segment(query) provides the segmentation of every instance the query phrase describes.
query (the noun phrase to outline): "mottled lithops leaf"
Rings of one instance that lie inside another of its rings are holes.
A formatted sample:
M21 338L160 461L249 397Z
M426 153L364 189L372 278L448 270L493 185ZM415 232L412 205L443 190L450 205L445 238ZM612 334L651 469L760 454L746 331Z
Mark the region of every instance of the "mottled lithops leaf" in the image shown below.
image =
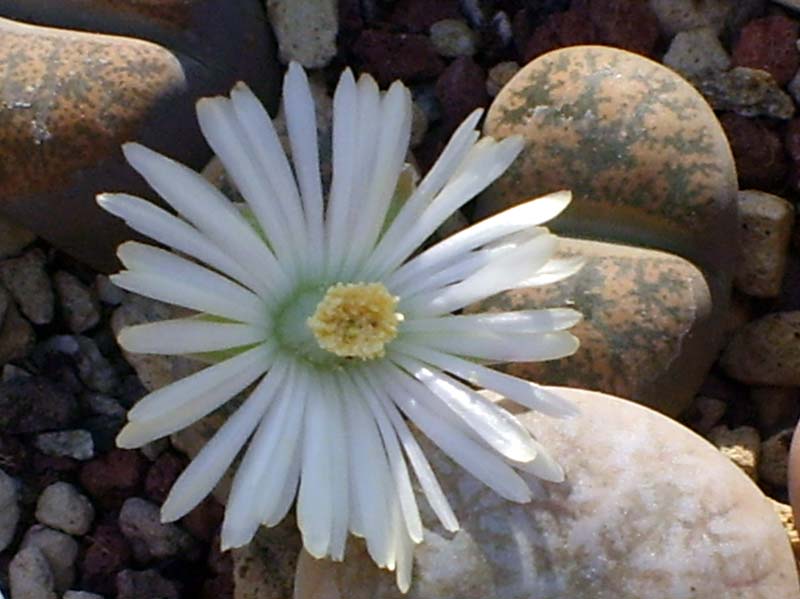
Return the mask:
M715 326L711 316L711 297L703 274L687 260L659 251L589 241L562 239L560 252L564 257L578 255L585 257L586 263L577 274L557 284L541 287L519 289L500 294L471 307L471 311L502 311L544 306L570 305L582 313L585 319L570 330L582 341L574 356L547 362L514 363L497 367L517 376L542 383L581 387L609 392L644 404L670 415L676 415L688 405L710 366L714 354L708 352L706 343Z
M556 51L536 59L519 72L499 94L488 112L484 133L499 137L522 133L527 144L521 156L478 202L479 214L494 213L522 199L565 188L571 189L575 200L570 208L552 226L562 234L655 248L682 255L719 280L719 289L727 293L735 251L737 182L732 156L723 131L708 104L690 84L672 71L644 57L613 48L594 46L577 46Z
M556 301L575 300L587 320L575 331L585 347L573 359L518 369L516 373L553 383L576 385L623 395L673 414L687 403L718 352L736 259L738 234L736 194L737 184L732 155L719 122L702 96L676 73L644 57L613 48L580 45L545 54L524 67L497 96L488 113L484 132L498 138L520 133L527 142L522 154L507 172L477 200L477 216L492 214L524 199L560 189L572 189L573 203L550 227L565 236L594 241L582 244L567 243L567 247L589 258L588 269L554 291L534 290L510 294L519 307L536 307ZM599 242L659 250L673 254L675 260L657 253L612 250ZM488 300L483 307L508 301L503 297ZM659 392L664 384L672 392L668 399Z
M565 467L565 483L532 482L532 503L522 505L506 502L426 444L425 449L460 520L461 530L454 534L443 531L424 505L425 541L414 549L414 581L407 595L398 592L392 574L376 569L360 542L351 542L343 564L300 556L294 599L760 599L795 598L800 595L794 557L782 526L768 499L741 470L705 440L675 422L639 405L610 396L578 390L559 390L570 395L582 411L576 418L557 421L528 412L519 417Z
M149 188L123 159L119 148L124 141L139 141L196 168L205 163L211 154L196 125L193 105L198 97L227 92L236 80L246 80L273 107L278 88L277 63L273 56L262 3L256 0L231 3L224 0L66 0L62 2L0 0L0 180L0 213L97 269L115 270L114 248L132 235L121 222L102 212L93 199L98 192L115 191L149 194Z

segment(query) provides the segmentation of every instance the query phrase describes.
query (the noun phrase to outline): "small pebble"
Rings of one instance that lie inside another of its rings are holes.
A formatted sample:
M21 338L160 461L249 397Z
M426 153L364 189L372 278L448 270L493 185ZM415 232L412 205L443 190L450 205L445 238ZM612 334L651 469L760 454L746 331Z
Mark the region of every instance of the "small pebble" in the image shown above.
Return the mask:
M437 52L443 57L454 58L461 56L473 56L477 50L478 36L467 23L459 19L444 19L433 24L430 28L430 39Z
M751 296L762 297L774 297L780 293L785 270L794 221L794 209L791 203L780 197L764 192L752 190L742 190L738 195L741 232L740 242L742 250L735 276L735 283L740 291Z
M170 447L170 440L166 437L157 439L141 447L139 450L147 459L153 462L157 460L158 457Z
M727 403L719 399L705 396L698 396L695 400L693 413L688 423L691 428L701 434L704 434L711 430L721 419L724 415L727 409Z
M800 56L796 44L800 30L797 21L782 15L772 15L750 21L741 30L732 51L733 65L765 70L771 73L778 85L784 86L794 77L800 66Z
M788 462L789 450L791 443L794 428L788 428L775 434L763 441L761 445L761 458L758 466L759 476L763 481L781 488L786 487L787 483Z
M137 497L131 497L125 501L119 515L119 525L122 532L131 544L135 556L138 561L144 563L151 560L175 556L187 552L193 548L196 543L190 535L173 523L161 523L159 507L153 503Z
M146 598L169 599L180 599L180 589L177 583L165 578L155 569L141 571L123 570L116 577L117 594L115 599L142 599Z
M126 292L112 283L109 277L103 274L98 274L95 279L94 284L95 293L100 301L105 304L113 306L120 305L125 298Z
M89 543L82 558L80 570L82 577L83 587L112 596L115 588L114 576L130 562L131 552L129 544L116 525L104 524L99 524L88 539Z
M103 596L93 593L84 591L80 591L70 590L63 594L62 599L104 599Z
M73 275L64 271L57 271L52 279L60 301L62 313L69 329L74 333L81 333L97 325L100 319L99 305L97 300L83 283Z
M412 149L418 146L424 139L426 133L427 133L429 124L427 115L424 109L415 101L412 104L412 118L410 140L410 146Z
M77 541L67 534L41 525L34 525L26 533L21 544L21 549L32 547L38 548L47 560L54 579L54 589L62 592L71 587L75 579L75 563L77 559L79 547Z
M766 431L769 435L780 429L790 426L797 422L800 415L800 394L797 388L787 387L756 387L750 387L750 400L756 409L759 427L762 432Z
M28 547L17 552L9 565L9 578L11 595L10 599L59 599L54 590L55 586L54 577L46 557L37 547Z
M109 509L118 508L125 499L135 492L141 482L146 462L137 451L118 449L113 450L88 462L83 466L80 472L80 482L84 489L101 505Z
M680 32L673 38L667 51L663 58L663 63L684 76L692 77L701 75L711 72L725 71L730 67L731 59L714 31L707 27L701 27L696 29Z
M718 447L720 451L744 471L753 481L757 480L760 448L760 440L758 431L754 427L742 426L732 430L724 426L718 426L709 431L708 439Z
M20 516L20 510L17 483L13 478L0 469L0 551L5 550L13 540Z
M12 364L4 364L2 371L2 375L0 379L3 382L7 382L19 378L28 378L32 375L28 371L22 368Z
M126 411L124 407L113 397L99 393L89 393L83 398L89 409L95 414L104 416L108 416L116 418L124 418Z
M723 351L720 361L722 368L730 377L747 384L763 386L800 386L800 311L782 311L767 314L748 323L736 333Z
M497 64L490 68L487 75L486 88L487 92L490 97L495 97L499 92L513 77L520 69L520 67L516 62L510 61L505 61Z
M86 430L79 429L73 430L43 433L36 436L35 440L35 444L38 449L47 455L69 457L78 460L88 460L94 457L94 446L92 435Z
M777 85L772 75L764 70L745 67L736 67L726 72L712 72L697 76L693 80L697 88L714 109L720 111L732 111L740 115L748 117L762 116L784 120L791 118L796 110L792 98Z
M800 538L795 523L794 515L791 506L771 499L772 505L779 517L783 526L786 531L788 539L796 560L800 562Z
M11 293L25 317L35 324L40 325L47 324L52 320L54 312L54 293L45 269L46 258L44 252L37 248L17 258L6 259L0 262L0 278L5 286Z
M338 31L337 4L335 0L305 0L301 3L294 0L268 0L266 4L270 24L277 40L281 60L285 63L296 61L307 68L320 68L326 66L336 54L336 36Z
M73 486L65 482L56 482L44 489L38 500L35 517L38 521L51 527L73 535L83 535L90 529L94 516L94 509L90 501Z

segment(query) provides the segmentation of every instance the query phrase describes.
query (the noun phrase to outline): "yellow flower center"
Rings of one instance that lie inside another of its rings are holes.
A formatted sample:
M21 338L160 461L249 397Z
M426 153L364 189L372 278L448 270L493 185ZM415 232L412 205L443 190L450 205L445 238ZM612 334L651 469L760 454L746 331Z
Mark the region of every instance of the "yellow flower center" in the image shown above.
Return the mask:
M397 324L404 318L395 309L399 298L391 295L382 283L365 283L345 284L339 283L330 287L307 322L320 347L340 357L358 358L366 360L385 356L385 345L397 336Z

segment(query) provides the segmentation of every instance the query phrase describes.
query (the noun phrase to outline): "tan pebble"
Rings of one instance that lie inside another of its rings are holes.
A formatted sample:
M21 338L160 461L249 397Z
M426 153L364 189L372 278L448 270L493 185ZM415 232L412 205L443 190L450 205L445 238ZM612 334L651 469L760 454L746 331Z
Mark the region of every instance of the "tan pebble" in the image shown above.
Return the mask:
M786 531L792 550L795 556L795 560L800 561L800 536L797 530L791 506L782 503L771 499L772 505L779 517L783 526Z
M757 481L760 452L760 440L758 431L754 427L743 426L731 430L724 425L713 428L708 435L709 440L717 446L719 450L744 471L752 480Z
M738 289L747 294L758 297L773 297L779 293L785 270L794 219L794 207L783 198L768 193L752 190L739 191L738 200L741 222L741 258L735 276L735 283Z
M486 84L487 93L494 98L499 92L521 68L516 62L510 61L505 61L498 64L489 69Z

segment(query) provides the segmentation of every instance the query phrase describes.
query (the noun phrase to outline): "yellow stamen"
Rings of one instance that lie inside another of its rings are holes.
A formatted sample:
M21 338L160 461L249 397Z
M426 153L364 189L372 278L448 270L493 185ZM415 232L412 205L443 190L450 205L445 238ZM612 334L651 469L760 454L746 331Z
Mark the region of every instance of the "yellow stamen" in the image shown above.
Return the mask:
M307 321L320 347L340 357L355 357L366 360L385 356L385 345L397 336L397 324L402 321L402 315L394 311L399 298L391 295L382 283L357 283L345 284L339 283L330 287L312 315Z

